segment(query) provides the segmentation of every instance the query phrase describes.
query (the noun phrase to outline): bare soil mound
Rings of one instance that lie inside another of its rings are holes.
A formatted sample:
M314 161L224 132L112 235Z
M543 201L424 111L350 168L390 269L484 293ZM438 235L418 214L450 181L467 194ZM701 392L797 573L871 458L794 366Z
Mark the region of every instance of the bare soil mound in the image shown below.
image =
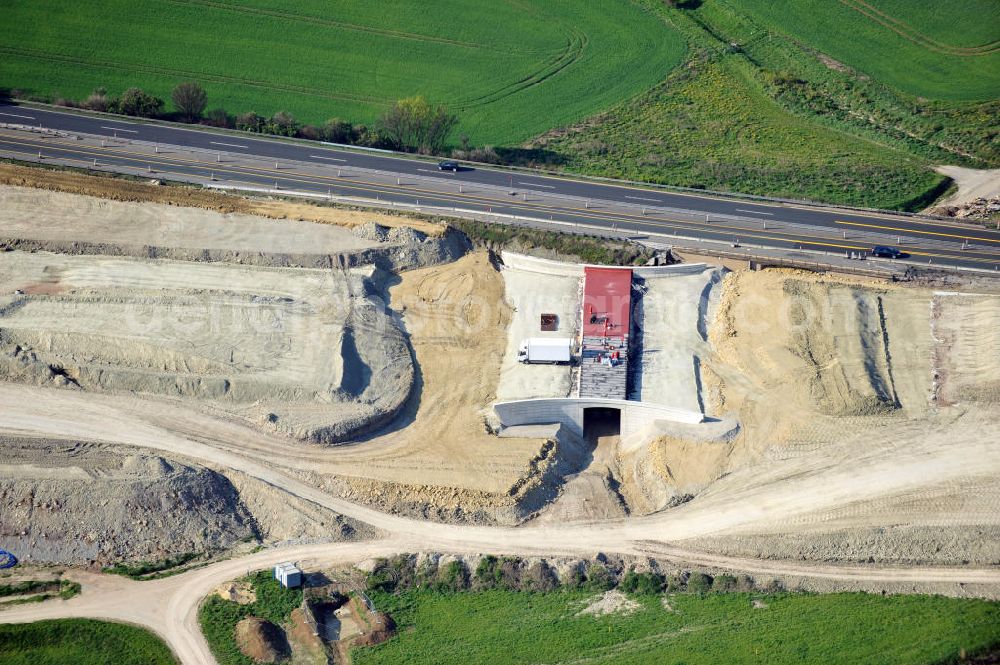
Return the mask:
M413 398L386 430L358 445L332 451L330 466L315 464L317 484L351 499L394 512L445 521L518 523L550 497L561 454L559 442L536 439L498 438L487 429L484 416L494 400L511 312L503 297L503 281L487 254L479 251L450 264L406 272L390 290L391 302L413 347L419 372Z
M371 629L364 632L352 640L352 646L375 646L382 643L394 636L396 631L396 624L388 614L381 612L368 613L367 618L370 624Z
M232 581L221 585L216 590L216 594L222 599L242 605L249 605L256 601L256 592L250 583L245 581L238 582Z
M692 441L650 447L647 466L635 465L636 473L664 481L667 491L645 493L660 501L687 484L694 497L675 509L678 515L697 513L710 516L700 523L705 548L745 556L918 563L994 563L1000 555L995 535L1000 525L1000 457L995 446L1000 364L1000 296L989 293L939 292L917 287L771 269L760 272L739 271L727 275L716 319L708 330L712 351L702 367L710 413L733 414L741 428L725 450Z
M406 402L413 380L413 365L405 338L366 283L371 271L328 271L260 268L219 264L6 252L0 260L0 378L98 392L139 393L209 403L269 429L303 439L330 443L389 419Z
M243 654L257 663L277 663L289 659L291 652L287 638L283 630L269 621L256 617L247 617L236 624L235 631L236 643Z
M588 601L588 605L578 613L578 616L583 615L589 615L597 617L616 614L621 615L629 615L639 610L642 606L637 602L630 599L622 592L615 590L611 590Z
M314 632L313 624L308 620L306 611L301 607L293 610L290 616L290 627L285 631L293 656L294 665L329 665L331 661L322 638ZM324 630L325 626L319 626L320 630Z
M257 535L253 517L240 500L239 494L225 477L206 468L123 447L71 442L56 442L31 439L4 439L0 444L0 546L18 553L23 560L107 564L127 560L159 560L175 554L225 548Z
M621 491L633 514L647 514L683 503L707 487L725 472L730 445L728 441L689 441L663 435L627 454L620 456L619 463L622 475Z

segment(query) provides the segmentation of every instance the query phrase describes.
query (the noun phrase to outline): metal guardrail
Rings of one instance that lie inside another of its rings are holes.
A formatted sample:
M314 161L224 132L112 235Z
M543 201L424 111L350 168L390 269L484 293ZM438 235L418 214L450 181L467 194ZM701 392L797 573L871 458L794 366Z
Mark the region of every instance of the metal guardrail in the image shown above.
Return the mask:
M528 202L527 193L544 201L548 199L573 204L579 209L606 209L611 215L616 213L638 217L631 223L640 225L646 217L655 222L657 215L673 216L682 218L668 221L703 223L709 226L714 222L724 222L750 224L760 228L746 229L746 232L764 231L802 233L814 233L816 227L799 223L753 216L703 212L695 209L617 201L600 200L596 207L592 198L541 191L526 186L514 189ZM339 177L349 178L353 174L368 174L396 181L399 186L404 177L395 172L359 167L346 167L289 159L275 161L275 168L280 171L280 163L291 167L336 169ZM159 143L119 137L111 138L90 134L71 133L16 123L0 123L0 127L67 137L88 138L102 141L102 145L110 141L120 141L122 145L140 145L159 149ZM901 243L903 238L898 234L851 229L849 238L845 229L843 239L870 245ZM184 151L197 154L215 155L219 160L223 155L234 161L271 163L270 159L222 150L193 147L183 147ZM947 242L934 239L910 239L906 245L923 249L952 249ZM445 181L439 178L408 173L404 179L439 186ZM467 187L489 190L496 194L510 191L509 187L487 184L473 183ZM974 249L982 246L975 242L964 245L962 249ZM333 199L333 185L329 187L328 198ZM634 236L642 233L637 227L631 231ZM321 194L308 193L309 196L322 198ZM466 184L459 182L459 194ZM443 191L439 194L446 196L451 192ZM529 217L514 215L513 219ZM614 223L611 231L619 230ZM274 193L282 193L277 186ZM542 218L531 218L541 223ZM277 181L281 178L280 173L275 176ZM823 239L835 243L833 238ZM549 223L559 223L550 218ZM412 195L419 202L418 194ZM391 181L384 186L393 186ZM207 162L205 168L211 170Z
M436 205L420 205L418 196L413 194L416 204L394 201L332 194L333 186L328 191L327 197L315 192L210 183L203 184L211 188L262 193L272 195L305 197L371 207L404 209L417 212L469 218L487 222L549 228L559 231L611 240L640 242L651 237L665 238L675 245L680 241L695 242L700 249L707 243L711 245L730 245L751 248L757 245L744 243L737 236L728 241L693 237L679 234L676 230L671 234L640 231L638 226L631 229L613 224L610 229L606 226L529 216ZM622 202L601 201L602 207L625 209L622 214L629 214L628 210L641 210L644 218L649 211L690 217L710 225L712 220L761 224L761 230L781 230L815 229L799 223L727 214L709 214L699 211L663 206L640 205ZM157 147L158 143L124 138L110 139L96 135L71 133L15 123L0 123L0 127L81 139L85 136L93 140L118 141L123 145L141 145ZM297 160L280 160L275 164L298 165L314 168L323 167L358 173L373 174L401 181L402 175L393 172L355 167L340 167ZM271 162L267 159L225 151L184 147L187 152L239 158L245 162ZM867 244L888 244L883 238L896 236L862 231L852 231L851 240ZM592 200L581 197L524 189L539 197L585 204L588 209ZM916 248L950 248L947 244L936 240L922 240L908 244ZM441 179L413 174L404 176L408 179L441 185ZM991 270L954 266L946 266L950 269L992 274ZM469 186L502 191L508 188L485 184L475 184ZM819 254L820 250L805 249L800 245L794 251ZM759 245L759 249L786 251L779 247ZM148 175L136 167L137 174ZM824 256L836 256L826 250ZM634 224L643 223L637 219Z
M939 221L947 221L951 218L920 213L838 205L803 199L790 199L646 182L516 166L461 160L462 163L472 164L482 168L531 175L640 188L652 191L677 192L722 198L734 201L765 202L858 213L870 213L911 217ZM121 122L153 125L189 131L200 131L224 136L239 137L305 146L324 143L316 141L256 133L239 130L199 125L194 130L190 125L170 121L121 115L23 100L13 100L21 107L97 118L104 117ZM420 155L389 150L384 152L398 158L432 164L440 158L426 158ZM347 144L335 144L346 150L372 151L366 147Z
M362 590L358 590L357 593L361 598L369 612L374 614L376 611L375 605L368 595Z

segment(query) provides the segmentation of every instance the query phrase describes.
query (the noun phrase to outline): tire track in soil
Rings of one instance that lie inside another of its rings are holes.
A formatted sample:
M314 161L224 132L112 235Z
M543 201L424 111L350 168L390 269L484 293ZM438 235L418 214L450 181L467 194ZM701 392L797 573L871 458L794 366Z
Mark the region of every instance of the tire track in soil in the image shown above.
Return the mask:
M947 55L962 57L971 57L989 55L1000 51L1000 41L995 41L975 47L960 47L943 44L919 32L905 22L888 15L862 0L838 0L845 6L859 13L914 44L931 51Z

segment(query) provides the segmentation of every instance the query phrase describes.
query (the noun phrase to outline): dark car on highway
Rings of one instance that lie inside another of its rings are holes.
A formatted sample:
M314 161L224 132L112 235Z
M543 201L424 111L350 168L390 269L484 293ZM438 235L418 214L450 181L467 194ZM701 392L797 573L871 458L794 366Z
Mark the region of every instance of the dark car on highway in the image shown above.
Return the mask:
M449 160L445 160L438 163L438 168L443 171L448 170L455 172L458 172L461 168L459 163L457 161Z
M872 250L871 254L876 257L893 259L904 258L909 255L893 247L885 246L875 246Z

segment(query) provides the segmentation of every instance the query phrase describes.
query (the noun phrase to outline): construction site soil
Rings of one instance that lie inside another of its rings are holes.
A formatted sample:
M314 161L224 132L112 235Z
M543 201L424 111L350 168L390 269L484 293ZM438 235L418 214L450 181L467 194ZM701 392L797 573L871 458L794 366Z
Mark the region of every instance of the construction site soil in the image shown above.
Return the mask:
M353 224L356 212L321 209L329 222L343 213L346 227L274 220L152 203L121 202L19 187L0 187L0 233L8 249L0 257L0 377L7 381L80 394L90 401L101 395L127 397L174 430L187 422L200 439L211 436L192 417L240 432L233 437L248 449L258 435L257 453L269 461L285 456L293 471L345 496L399 513L511 523L523 518L522 500L542 483L556 444L545 441L498 440L485 429L483 413L493 399L509 311L502 301L502 282L485 253L451 261L466 250L464 236L375 223ZM258 483L235 471L221 478L237 504L244 490L246 527L227 538L206 533L202 543L162 541L164 552L223 548L256 534L269 541L349 537L362 528ZM147 558L154 552L140 543L129 549L131 530L115 525L123 534L104 543L115 552L36 550L42 560L72 561ZM291 267L274 249L297 256L322 250L322 268ZM91 180L102 186L123 184L131 197L134 183L45 171L41 176ZM336 451L303 447L303 442L332 443L355 442ZM375 266L350 268L377 252L391 258ZM156 253L137 243L155 237L162 243ZM444 266L398 273L399 268L447 262ZM15 479L21 466L7 465ZM350 252L352 260L331 261Z
M371 537L375 530L291 495L293 481L384 512L465 524L538 526L537 537L570 524L600 530L604 521L639 539L644 532L690 546L755 558L990 564L1000 562L1000 295L987 281L909 286L781 270L706 273L698 279L711 285L709 307L702 287L657 290L646 307L664 308L674 293L679 314L655 320L686 329L656 338L663 354L679 349L696 361L693 375L685 368L685 399L702 406L710 421L699 426L660 423L645 441L621 442L613 431L594 432L583 442L554 428L522 431L523 437L495 436L489 406L495 401L506 352L524 327L493 256L468 250L463 237L429 229L394 230L371 215L359 224L355 212L324 208L287 217L324 216L323 223L281 220L284 202L268 201L269 220L246 199L213 199L207 210L175 207L208 193L122 181L118 202L16 186L0 188L0 233L8 250L0 255L0 434L4 434L0 544L41 561L148 558L156 554L229 547L248 537L266 542ZM647 365L642 381L673 400L669 377L655 376L660 363ZM107 505L83 506L84 495L134 507L97 524ZM138 494L170 516L137 532L136 519L148 520ZM81 187L75 174L40 172L52 187ZM181 197L167 202L140 198L150 191ZM144 237L160 238L151 255ZM170 493L203 499L181 502Z
M137 448L79 441L1 437L0 470L0 543L18 552L23 562L105 565L134 560L159 561L181 554L213 553L246 543L312 539L340 540L371 535L370 529L317 507L280 496L264 484L233 473L224 474L204 466L154 454Z
M702 500L717 496L731 502L770 486L813 485L813 505L784 505L779 517L734 530L731 537L698 541L705 548L762 557L874 561L996 564L1000 559L1000 454L997 445L1000 418L997 379L1000 363L1000 298L997 291L969 294L784 271L732 272L725 279L722 302L708 335L714 354L706 359L703 374L712 412L734 414L741 428L723 456L676 448L657 460L670 479L697 469L697 482L687 488Z

